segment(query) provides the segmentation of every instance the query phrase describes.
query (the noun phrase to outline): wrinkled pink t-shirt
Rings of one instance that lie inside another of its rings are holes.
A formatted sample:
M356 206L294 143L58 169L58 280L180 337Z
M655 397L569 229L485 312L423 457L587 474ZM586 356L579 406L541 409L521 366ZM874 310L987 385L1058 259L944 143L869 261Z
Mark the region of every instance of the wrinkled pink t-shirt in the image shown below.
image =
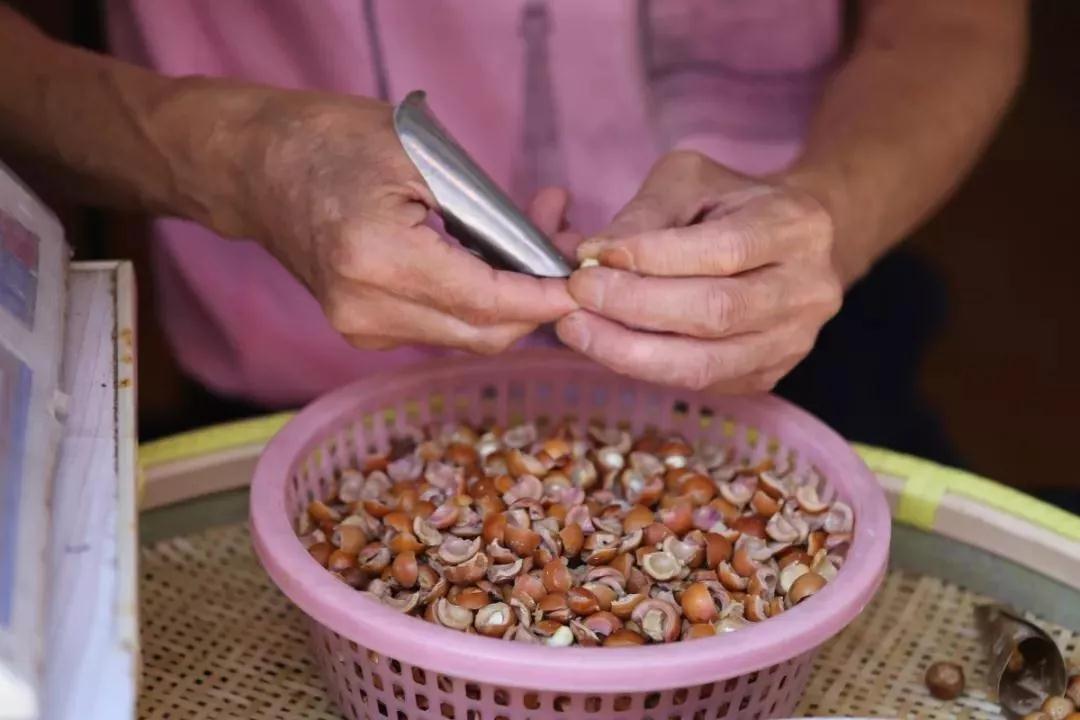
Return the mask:
M278 86L319 89L398 101L412 89L426 89L435 112L487 170L522 205L539 186L562 185L572 192L571 223L585 233L600 229L631 196L656 158L671 147L693 147L734 168L752 174L780 169L796 156L808 119L839 48L839 0L437 0L109 0L109 33L115 54L171 75L229 76ZM161 322L183 369L215 391L271 406L294 405L368 373L446 353L420 346L375 353L351 349L329 326L312 297L255 242L226 241L193 223L164 219L155 223L153 255Z

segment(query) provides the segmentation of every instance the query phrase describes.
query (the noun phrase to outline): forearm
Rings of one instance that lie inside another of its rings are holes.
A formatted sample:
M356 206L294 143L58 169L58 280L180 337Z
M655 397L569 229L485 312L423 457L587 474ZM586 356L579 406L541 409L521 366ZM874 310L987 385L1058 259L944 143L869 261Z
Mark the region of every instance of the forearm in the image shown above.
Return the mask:
M0 120L0 157L21 158L49 168L73 195L88 202L188 218L227 233L241 232L242 224L230 199L242 174L232 128L250 114L250 97L230 92L228 85L217 81L167 78L119 61L55 42L7 7L0 5Z
M831 212L835 229L837 260L845 284L850 284L943 201L967 173L991 137L1019 82L1025 60L1027 5L1025 0L865 0L858 36L852 56L829 85L811 127L804 154L784 179L816 196Z

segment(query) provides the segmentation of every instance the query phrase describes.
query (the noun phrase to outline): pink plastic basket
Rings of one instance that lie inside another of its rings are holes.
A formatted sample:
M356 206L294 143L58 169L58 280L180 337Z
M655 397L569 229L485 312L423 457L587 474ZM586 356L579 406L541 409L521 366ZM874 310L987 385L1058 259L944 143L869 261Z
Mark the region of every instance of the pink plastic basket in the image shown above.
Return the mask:
M424 718L466 720L573 718L729 718L786 716L793 710L807 681L815 649L850 623L871 599L885 571L891 521L885 498L873 475L842 439L810 415L773 396L727 397L663 388L628 380L563 351L536 351L494 360L452 360L364 380L325 396L302 411L270 442L257 465L251 491L251 525L256 552L273 581L308 616L315 655L329 691L347 718ZM337 472L372 452L385 450L395 429L433 421L463 419L476 423L556 420L566 418L626 425L635 433L650 426L680 433L692 440L707 437L734 445L749 460L771 455L802 468L814 467L822 477L822 498L841 497L853 507L856 523L848 556L836 579L806 602L768 621L713 638L640 648L551 648L463 634L394 611L340 583L309 557L293 532L293 521L311 499L326 494Z

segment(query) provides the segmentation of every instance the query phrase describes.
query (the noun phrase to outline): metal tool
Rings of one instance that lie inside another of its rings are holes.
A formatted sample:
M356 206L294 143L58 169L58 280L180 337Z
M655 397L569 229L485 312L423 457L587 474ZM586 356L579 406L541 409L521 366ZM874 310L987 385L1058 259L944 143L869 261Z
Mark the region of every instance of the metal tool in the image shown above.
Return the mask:
M987 651L990 663L987 675L990 687L1008 718L1016 720L1038 709L1047 697L1062 695L1066 686L1067 674L1063 656L1052 638L1041 628L1026 619L1016 610L1006 605L989 604L977 606L974 611L977 625Z
M513 203L509 198L454 139L435 117L428 106L424 91L412 91L394 110L395 130L406 152L430 188L439 206L447 231L471 251L493 266L543 277L567 277L571 272L569 265L547 238Z

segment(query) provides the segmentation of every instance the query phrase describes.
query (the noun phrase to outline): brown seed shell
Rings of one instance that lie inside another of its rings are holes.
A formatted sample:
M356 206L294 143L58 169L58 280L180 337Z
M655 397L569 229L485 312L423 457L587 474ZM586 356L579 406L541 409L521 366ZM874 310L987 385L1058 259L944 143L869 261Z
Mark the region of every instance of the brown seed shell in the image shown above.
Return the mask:
M395 557L392 564L392 573L394 578L403 588L410 589L416 585L419 575L419 570L415 553L411 551L407 551L400 554Z
M931 694L938 699L951 700L959 696L964 691L965 681L963 669L955 663L941 661L934 663L928 668L924 678L925 683Z
M797 604L819 591L826 585L826 581L824 577L812 571L803 574L798 577L791 586L787 597L792 605Z
M535 552L541 541L541 536L537 533L527 528L513 526L508 524L505 528L504 533L504 545L521 557L529 557Z
M765 518L759 515L746 515L738 518L729 524L732 529L736 530L742 534L748 535L762 539L766 539L766 526L767 522Z
M721 535L714 533L706 533L706 566L711 569L715 569L721 562L729 561L732 555L733 549L732 543Z
M332 552L334 552L334 548L328 542L320 542L312 545L307 549L312 558L322 566L326 567Z
M644 637L630 629L624 627L614 632L603 641L603 647L627 647L644 645L646 641Z
M708 588L703 582L694 582L683 591L680 601L685 617L692 623L710 623L718 616L718 609Z
M357 555L339 549L333 551L330 555L327 561L327 568L334 572L342 572L356 567L357 561Z
M577 556L581 550L584 542L584 534L580 526L576 523L569 523L559 531L559 536L563 544L563 548L567 556L572 558Z
M572 582L572 577L568 568L563 560L560 558L551 561L543 567L543 583L548 592L560 592L565 593L570 589Z

